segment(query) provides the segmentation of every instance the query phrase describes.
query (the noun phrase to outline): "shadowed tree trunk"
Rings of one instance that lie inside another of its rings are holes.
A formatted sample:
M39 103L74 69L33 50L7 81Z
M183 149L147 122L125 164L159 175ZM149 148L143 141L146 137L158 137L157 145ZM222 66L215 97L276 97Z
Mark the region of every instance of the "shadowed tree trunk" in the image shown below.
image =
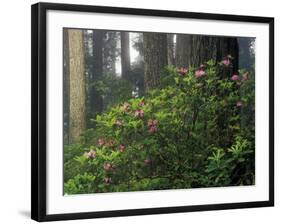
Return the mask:
M91 114L94 115L103 111L103 101L102 96L98 93L93 84L97 81L101 79L103 72L103 50L102 45L103 43L104 31L94 30L93 33L93 61L92 76L90 80L89 99L89 109Z
M92 86L91 84L93 75L93 71L92 60L93 62L92 53L92 43L93 37L92 33L89 33L88 30L83 30L84 50L84 55L85 53L84 59L85 65L85 69L86 89L86 128L91 128L89 120L90 119L92 118L90 108L90 98L89 96Z
M190 48L189 55L189 65L196 67L200 66L200 64L205 62L211 59L216 60L217 50L216 42L217 42L216 38L215 37L207 36L195 35L191 35L190 38L192 47Z
M103 45L102 43L103 51L103 73L105 74L109 74L116 75L116 58L120 55L120 51L119 48L117 50L117 42L120 38L120 32L112 31L106 31L103 38Z
M84 69L85 64L84 61L84 57L83 36L82 31L77 29L68 29L69 43L69 142L72 143L76 142L79 138L79 137L85 129L86 105L85 107L86 101L85 78Z
M175 65L175 57L174 53L175 51L174 36L176 35L172 34L167 34L167 46L168 50L167 48L168 52L168 64L171 65Z
M145 91L152 89L159 86L160 82L160 73L162 69L166 66L168 62L167 59L168 59L167 52L167 35L165 34L153 33L145 33L143 34L144 56L145 68L144 81Z
M64 105L63 109L64 109L63 115L64 125L64 140L65 144L68 144L69 142L69 86L70 82L69 77L69 42L68 29L63 29L63 42L64 46L63 51L63 76L63 93Z
M252 67L255 63L254 55L253 52L254 46L253 44L255 40L255 38L244 37L240 37L238 38L239 52L239 67L245 69L249 71L250 70L254 68Z
M197 67L202 63L206 61L211 59L216 60L217 50L217 41L215 37L196 35L188 35L179 34L177 35L176 50L176 61L177 67L188 67L190 66Z
M121 60L122 78L123 78L127 80L130 80L130 76L129 78L130 72L130 54L129 37L129 32L121 32Z
M188 67L190 63L189 62L190 53L192 46L192 42L191 35L176 34L176 56L175 58L177 67Z
M176 63L177 67L186 67L191 66L196 67L200 66L200 64L212 59L218 62L222 60L225 56L230 55L233 57L231 71L227 71L232 73L238 71L239 54L238 50L238 43L237 38L227 37L204 36L200 35L189 35L177 34L176 45Z

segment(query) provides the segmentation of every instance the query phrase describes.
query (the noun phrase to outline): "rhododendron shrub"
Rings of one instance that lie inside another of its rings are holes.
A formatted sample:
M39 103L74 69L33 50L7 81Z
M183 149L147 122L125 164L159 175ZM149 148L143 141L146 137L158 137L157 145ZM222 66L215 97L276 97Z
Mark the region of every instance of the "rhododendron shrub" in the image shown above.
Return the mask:
M67 146L67 152L73 151L72 157L65 159L65 184L64 189L66 194L128 191L170 189L246 185L254 184L254 140L254 75L242 70L234 74L231 73L231 58L226 56L220 64L210 60L196 68L181 68L167 67L161 78L161 87L150 91L145 97L128 99L127 101L114 106L92 120L96 129L88 129L81 138L79 145Z

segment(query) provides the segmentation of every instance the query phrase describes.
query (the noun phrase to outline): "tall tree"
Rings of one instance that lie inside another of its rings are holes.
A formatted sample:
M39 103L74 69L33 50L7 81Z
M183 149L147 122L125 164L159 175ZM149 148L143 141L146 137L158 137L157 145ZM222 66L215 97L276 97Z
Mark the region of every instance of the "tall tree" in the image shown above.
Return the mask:
M121 60L122 78L123 78L127 80L130 80L130 76L129 78L130 72L130 53L129 36L129 32L121 32Z
M232 69L235 73L238 69L238 57L239 59L238 50L238 43L237 38L227 37L223 37L207 36L199 35L177 34L176 45L176 65L179 67L185 67L192 66L197 67L202 63L208 60L212 59L216 61L222 60L224 56L231 55L234 59Z
M253 65L255 64L255 38L247 37L240 37L238 38L239 52L239 67L244 69L249 70L253 69Z
M176 35L172 34L167 34L167 46L168 50L167 48L168 53L167 51L168 57L168 64L171 65L175 65L175 51L174 36Z
M87 117L86 122L87 128L90 128L91 127L91 123L87 121L92 118L92 100L91 96L94 86L92 85L93 81L93 35L92 30L83 30L84 48L84 54L85 68L86 88L86 111Z
M177 34L176 37L176 56L175 58L177 67L188 67L189 65L189 60L192 43L191 35Z
M131 35L132 39L132 48L138 52L138 55L133 62L131 66L131 70L132 78L135 90L136 91L138 96L142 96L145 94L144 85L144 70L143 43L143 33L135 33Z
M104 36L103 41L103 72L107 74L111 74L116 75L116 59L120 54L120 50L121 49L117 48L117 43L120 38L120 32L112 31L107 31Z
M96 89L94 84L99 80L101 79L103 72L103 43L104 31L96 30L94 30L93 33L92 43L93 49L92 65L93 64L92 70L92 74L90 78L89 100L89 106L90 114L93 115L102 112L103 108L103 101L102 97L98 92Z
M188 64L193 66L196 67L205 62L211 59L216 60L217 54L217 42L216 38L211 36L195 35L189 35L190 42L191 46L190 48L188 60Z
M86 97L85 84L85 80L84 65L85 67L84 56L83 35L81 30L75 29L68 29L69 45L69 142L72 143L78 140L79 137L84 130L86 125L85 121L86 115Z
M176 49L176 64L178 67L199 66L199 65L207 60L212 59L216 60L217 51L216 48L216 44L217 44L216 40L217 39L210 36L196 35L182 34L178 34L177 36Z
M63 31L63 98L64 102L63 107L63 114L64 126L63 130L64 134L64 141L67 145L69 142L69 84L70 86L69 79L69 42L68 29L64 28Z
M167 36L166 34L156 33L144 33L143 36L143 44L145 68L144 81L145 91L146 91L155 87L158 87L160 82L160 74L162 69L168 64L167 59Z

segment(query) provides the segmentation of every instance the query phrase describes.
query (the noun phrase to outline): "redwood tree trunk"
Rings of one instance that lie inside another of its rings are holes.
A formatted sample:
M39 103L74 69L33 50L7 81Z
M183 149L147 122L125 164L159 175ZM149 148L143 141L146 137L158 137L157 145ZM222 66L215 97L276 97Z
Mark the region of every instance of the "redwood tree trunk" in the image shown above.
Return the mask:
M103 100L101 96L96 90L93 84L100 79L101 79L103 72L103 47L102 49L103 43L104 31L94 30L93 33L93 62L92 76L90 80L91 84L91 86L89 89L89 108L90 114L94 115L103 111Z
M175 57L177 67L187 67L190 65L189 61L192 44L192 42L191 35L189 35L177 34L176 37L176 59Z
M172 34L167 34L167 44L168 64L171 65L175 65L175 56L174 52L175 54L174 37L176 35Z
M66 29L63 29L63 73L63 112L64 128L63 134L64 132L64 142L65 144L69 144L69 87L70 83L69 76L69 42L68 29L64 28Z
M145 72L144 77L144 81L145 91L147 91L156 87L159 87L160 81L160 74L163 68L168 64L167 58L167 35L165 34L153 33L144 33L143 36L144 52Z
M237 38L227 37L223 37L207 36L199 35L177 34L176 45L176 63L177 67L187 67L189 66L198 67L200 64L212 59L218 62L222 60L224 56L230 55L233 57L232 66L230 72L238 72L238 63L239 59L238 44Z
M129 78L130 72L130 54L129 37L129 32L121 32L121 60L122 78L123 78L127 80L130 80L130 76Z
M86 113L86 90L85 90L84 57L83 35L81 30L75 29L68 29L69 43L69 142L72 143L76 142L79 138L79 137L85 129L86 123L85 125Z
M191 35L190 40L191 38L191 45L189 55L189 65L196 67L200 66L200 64L205 62L211 59L216 60L217 50L216 41L216 37L197 35Z

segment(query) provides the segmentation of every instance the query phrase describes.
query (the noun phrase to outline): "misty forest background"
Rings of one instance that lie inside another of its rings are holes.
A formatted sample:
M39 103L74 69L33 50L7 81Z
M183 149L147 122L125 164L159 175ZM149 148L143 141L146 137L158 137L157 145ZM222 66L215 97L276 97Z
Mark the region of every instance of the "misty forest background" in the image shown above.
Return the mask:
M64 189L66 194L162 189L240 185L254 184L254 83L255 61L255 38L245 37L228 37L179 34L151 33L96 30L65 29L63 30L64 46L64 88Z

